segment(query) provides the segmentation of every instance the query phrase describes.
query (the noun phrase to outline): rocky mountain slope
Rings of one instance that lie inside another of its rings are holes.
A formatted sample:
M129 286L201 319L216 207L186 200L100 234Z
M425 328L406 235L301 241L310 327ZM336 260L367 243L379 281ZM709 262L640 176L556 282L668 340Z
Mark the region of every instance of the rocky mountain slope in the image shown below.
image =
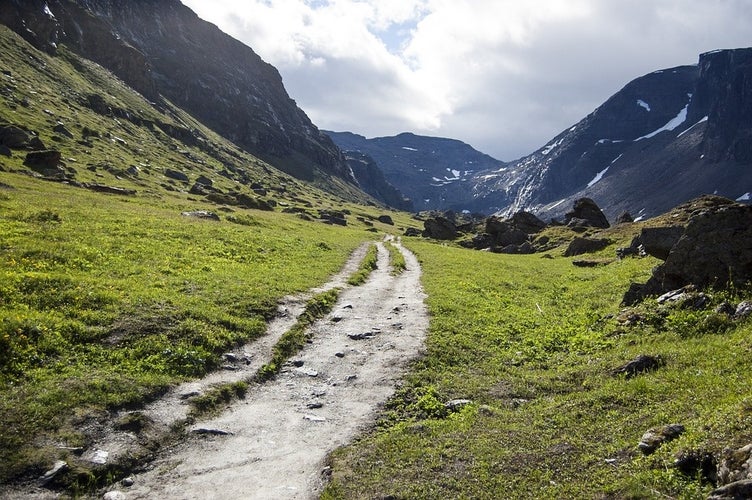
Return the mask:
M473 176L476 172L502 167L504 163L474 149L466 143L451 139L421 136L409 133L403 133L393 137L382 137L370 139L348 132L327 132L337 145L349 154L354 151L370 156L383 172L387 180L413 201L415 209L424 210L454 208L461 210L467 207Z
M64 44L79 55L104 66L158 106L163 106L166 100L184 109L207 126L246 150L298 178L326 185L328 177L335 176L354 183L343 155L327 136L320 132L287 94L277 69L265 62L248 47L220 31L216 26L202 20L177 0L5 0L0 8L0 20L39 49L54 53L60 44Z
M438 209L509 215L521 210L531 211L546 219L561 218L577 198L593 198L612 221L626 211L634 217L654 216L701 194L716 194L743 201L752 197L752 85L752 49L734 49L701 54L698 65L682 66L653 72L632 81L582 120L562 132L531 154L507 164L489 157L458 141L420 137L411 134L371 139L348 133L328 133L342 149L360 151L373 157L389 181L413 199L417 209Z
M498 211L509 214L521 209L531 210L545 217L561 217L575 199L586 196L595 199L611 219L626 211L635 216L649 217L664 212L674 205L705 193L713 193L736 199L748 199L752 186L752 141L752 49L719 50L701 55L697 66L684 66L654 72L632 81L584 119L555 137L539 150L500 169L475 175L470 209L488 212Z

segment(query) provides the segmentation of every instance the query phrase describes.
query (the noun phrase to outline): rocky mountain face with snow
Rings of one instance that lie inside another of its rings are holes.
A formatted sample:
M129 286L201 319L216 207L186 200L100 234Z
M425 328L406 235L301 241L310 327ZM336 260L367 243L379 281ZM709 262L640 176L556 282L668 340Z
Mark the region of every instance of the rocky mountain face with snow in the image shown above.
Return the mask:
M423 137L410 134L372 139L348 133L328 133L342 149L360 151L373 157L389 181L414 200L416 210L437 209L508 215L524 209L547 219L561 218L578 198L593 198L612 221L625 212L634 217L650 217L664 212L680 203L704 194L718 194L732 199L745 200L752 198L752 116L752 47L701 54L697 65L683 66L653 72L629 83L584 119L563 131L538 150L520 159L506 163L491 158L458 141Z
M387 181L382 171L373 159L368 155L355 151L347 151L345 155L347 163L351 170L359 186L368 194L390 207L405 211L414 211L413 201L403 195L400 191Z
M702 54L697 66L684 66L654 72L632 81L579 123L564 131L538 150L495 171L483 172L475 176L472 196L468 208L479 211L511 213L524 208L547 218L561 217L577 198L588 197L596 200L612 220L625 211L636 217L648 217L664 212L677 204L706 193L714 193L734 199L747 199L752 187L752 49L735 49Z
M391 137L381 137L369 139L359 135L347 132L327 132L336 144L349 155L356 152L370 156L382 171L388 182L394 186L411 199L416 210L449 209L462 210L470 205L474 175L482 171L500 169L504 163L474 149L466 143L451 139L421 136L409 133L404 133Z
M331 175L354 182L341 152L327 136L319 131L285 91L278 71L264 61L248 47L220 31L216 26L202 20L177 0L4 0L0 6L0 22L10 27L39 49L54 52L59 44L64 44L75 52L104 66L157 105L162 97L186 110L211 128L253 154L299 178L312 181Z

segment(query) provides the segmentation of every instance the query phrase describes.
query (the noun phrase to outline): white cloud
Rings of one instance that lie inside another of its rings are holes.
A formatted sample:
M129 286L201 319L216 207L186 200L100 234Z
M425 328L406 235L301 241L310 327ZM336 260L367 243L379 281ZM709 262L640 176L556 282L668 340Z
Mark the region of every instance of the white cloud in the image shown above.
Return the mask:
M695 63L700 51L749 45L747 20L752 18L752 2L745 0L525 0L185 0L188 7L242 41L279 69L289 93L320 128L351 131L369 136L395 134L404 131L458 138L500 159L512 159L537 149L559 132L577 121L632 79L659 68Z

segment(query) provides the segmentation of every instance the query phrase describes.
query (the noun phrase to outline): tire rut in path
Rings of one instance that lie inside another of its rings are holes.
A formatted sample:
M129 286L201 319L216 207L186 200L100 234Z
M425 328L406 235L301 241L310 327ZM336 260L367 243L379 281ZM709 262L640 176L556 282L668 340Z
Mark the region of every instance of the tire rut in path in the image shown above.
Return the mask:
M156 498L204 499L209 498L307 499L316 497L325 483L322 472L327 454L350 441L360 432L372 425L377 409L393 392L409 361L417 356L423 348L428 322L420 280L420 267L414 255L396 243L406 260L407 270L395 277L390 274L388 251L378 242L378 267L363 286L344 288L332 313L311 325L312 340L274 380L251 386L245 399L233 404L222 416L194 423L193 429L210 429L228 434L191 434L184 442L162 454L147 472L137 476L132 487L119 489L127 499Z

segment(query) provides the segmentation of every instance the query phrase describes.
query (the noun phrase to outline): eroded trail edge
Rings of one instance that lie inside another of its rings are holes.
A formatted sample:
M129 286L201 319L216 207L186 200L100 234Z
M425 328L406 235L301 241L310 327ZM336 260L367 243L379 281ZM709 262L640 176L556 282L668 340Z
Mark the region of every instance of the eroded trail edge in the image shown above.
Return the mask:
M315 498L324 484L322 475L323 463L328 453L346 443L371 425L379 406L392 394L409 361L419 355L423 347L428 324L418 262L413 254L396 243L406 260L407 270L396 276L390 274L388 251L379 242L378 267L364 285L343 289L332 313L311 325L312 341L270 382L252 385L246 397L220 416L196 422L192 429L209 429L212 433L190 434L185 441L162 454L145 473L135 476L131 488L116 488L129 499L146 498L281 498L300 499Z

